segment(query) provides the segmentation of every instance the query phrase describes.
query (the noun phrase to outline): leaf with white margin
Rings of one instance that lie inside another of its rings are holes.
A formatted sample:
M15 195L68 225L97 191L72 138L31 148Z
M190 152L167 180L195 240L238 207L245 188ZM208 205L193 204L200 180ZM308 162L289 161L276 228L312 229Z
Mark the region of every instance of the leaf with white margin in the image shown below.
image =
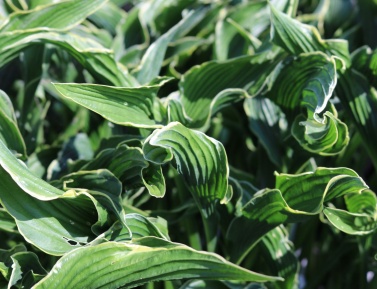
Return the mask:
M35 285L35 289L49 288L53 287L57 289L70 287L75 288L131 288L149 282L165 280L186 279L214 279L263 282L268 281L277 281L283 279L253 272L233 264L216 254L195 250L187 246L152 237L144 237L136 240L131 243L124 243L108 242L75 250L67 254L60 259L45 278Z
M157 92L161 86L168 80L164 80L158 84L150 86L134 87L116 87L92 84L83 84L65 83L54 84L55 87L62 96L71 100L99 114L110 121L121 125L142 128L159 128L163 125L156 122L153 115L154 110L153 107L156 97Z
M201 132L189 129L177 122L173 122L160 129L155 130L145 141L143 148L144 155L147 160L159 164L163 164L172 161L173 157L175 161L178 173L182 175L188 188L204 213L211 214L214 209L214 204L215 200L221 200L225 197L228 186L228 179L229 171L225 149L221 143L214 139L207 136Z

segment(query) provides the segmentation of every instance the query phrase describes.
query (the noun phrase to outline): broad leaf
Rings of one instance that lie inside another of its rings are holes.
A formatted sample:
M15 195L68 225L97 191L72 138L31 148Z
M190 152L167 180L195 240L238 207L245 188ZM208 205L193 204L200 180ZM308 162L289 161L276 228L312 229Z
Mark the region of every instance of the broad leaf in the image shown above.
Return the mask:
M49 201L45 201L39 200L25 193L11 177L4 170L0 168L2 177L0 180L0 196L2 204L9 213L16 221L18 230L25 239L43 251L53 255L62 255L67 252L88 242L95 237L91 230L91 226L96 223L98 218L96 210L92 200L83 194L75 198L65 199L57 199ZM43 194L43 185L34 190L34 195ZM25 179L24 183L28 183L28 179Z
M88 38L84 38L72 32L52 32L47 29L36 32L30 30L1 33L0 44L0 51L2 56L0 59L0 66L2 66L17 56L25 48L36 43L50 43L58 46L66 50L74 57L96 78L103 83L124 86L136 86L137 82L128 74L126 70L121 68L119 64L115 62L114 58L111 51L92 39Z
M55 265L51 272L35 286L36 289L43 288L67 288L65 287L83 288L87 287L96 288L104 287L109 288L131 288L147 282L162 280L170 280L186 278L215 279L220 278L224 280L257 281L259 282L281 280L280 278L268 276L252 272L232 264L217 255L205 252L196 251L186 246L151 237L137 239L131 243L121 243L109 242L76 250L62 257ZM86 274L76 274L85 270Z
M350 64L350 58L348 48L348 42L344 40L340 39L322 40L321 36L316 28L312 26L304 24L275 9L273 5L270 4L271 12L271 37L273 42L284 49L288 52L294 55L298 55L302 53L306 53L318 51L321 51L338 57L348 65Z
M153 105L155 101L157 91L163 83L156 85L133 88L104 86L100 85L82 84L56 84L54 85L61 95L99 114L105 118L117 124L142 128L158 128L163 126L156 122L153 115Z
M284 153L283 148L283 140L287 135L287 122L283 113L280 108L267 98L257 97L245 99L244 106L245 112L249 119L249 128L257 137L269 156L272 162L280 168L283 164Z
M180 83L181 105L183 106L184 114L188 120L189 127L199 128L206 125L211 115L229 104L240 100L248 96L257 94L266 84L269 75L275 68L278 60L270 60L268 55L263 53L258 55L242 57L225 61L211 61L195 67L186 72Z
M162 164L172 160L174 158L178 173L182 175L190 191L202 209L208 214L213 213L215 200L222 200L226 194L228 185L228 170L227 159L224 148L221 143L207 136L203 133L186 128L181 123L173 122L161 129L155 130L146 140L143 147L143 151L146 159L157 164Z
M13 13L5 23L0 28L0 33L4 33L4 32L43 28L47 27L54 30L68 30L79 24L88 16L98 10L101 6L107 2L107 0L71 0L69 1L63 1L49 5L44 6L40 6L35 9L24 12Z
M332 206L325 205L326 203L343 196L360 195L361 199L363 194L369 194L368 188L364 182L354 171L344 168L333 169L323 168L318 168L315 172L305 173L296 175L282 174L277 174L276 179L276 189L266 189L255 194L247 204L243 207L243 216L234 219L228 230L227 237L230 241L229 245L231 260L241 261L261 237L275 227L286 222L290 223L295 222L303 221L310 216L317 215L322 212L331 214L329 220L339 229L349 234L361 235L370 233L377 228L376 215L376 198L374 195L369 201L370 205L373 209L368 212L361 210L354 212L334 210ZM352 221L354 226L349 226ZM335 222L336 217L340 218ZM250 232L248 235L246 231Z
M328 104L337 82L336 65L335 59L320 52L314 53L302 54L295 59L289 61L281 70L274 83L269 95L287 114L288 118L292 118L295 113L299 112L300 107L306 108L307 112L307 118L302 115L297 116L292 125L292 134L304 148L312 152L324 155L332 155L340 153L348 143L349 139L347 126L337 118L337 114L335 108ZM330 107L332 111L326 111L326 107Z

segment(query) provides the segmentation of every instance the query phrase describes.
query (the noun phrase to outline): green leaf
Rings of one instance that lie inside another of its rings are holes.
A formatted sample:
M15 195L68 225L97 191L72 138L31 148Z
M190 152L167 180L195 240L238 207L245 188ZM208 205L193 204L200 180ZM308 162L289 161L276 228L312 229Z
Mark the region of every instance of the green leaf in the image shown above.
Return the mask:
M1 208L0 209L0 230L3 230L8 232L17 233L17 228L16 224L14 220L11 216L5 209Z
M337 83L336 64L335 59L320 52L313 53L303 54L294 59L289 59L280 72L275 80L270 93L271 97L277 104L290 111L295 110L302 106L313 112L318 114L324 111L332 95Z
M348 130L346 125L337 118L337 114L335 108L329 104L330 99L337 83L336 64L335 59L320 52L303 54L287 63L281 70L274 83L269 95L287 114L288 118L292 118L293 115L298 112L300 107L306 108L307 112L307 118L302 115L297 116L292 125L292 134L298 141L302 147L311 152L326 155L331 155L338 154L345 148L349 141ZM331 111L325 111L330 107Z
M121 243L109 242L76 250L62 257L55 265L48 275L35 286L36 289L45 288L64 288L68 286L76 288L98 288L102 287L111 288L131 288L149 282L160 280L170 280L186 278L215 279L249 281L255 281L259 282L281 280L277 277L272 277L252 272L232 264L218 255L205 252L196 251L186 246L151 237L137 239L132 243ZM81 272L85 269L86 274L76 274Z
M8 173L21 189L30 195L41 200L52 200L58 198L64 194L64 192L52 186L46 182L41 179L37 177L20 161L14 156L0 139L0 166Z
M26 146L20 131L17 125L17 122L6 115L6 107L0 107L0 138L7 146L10 149L17 153L21 154L22 156L26 156Z
M298 278L299 266L297 257L295 255L293 244L288 238L288 231L282 226L280 226L275 228L266 234L265 234L260 243L262 247L266 250L268 257L266 256L268 267L272 269L270 270L279 276L285 278L284 282L278 282L275 284L276 288L283 289L289 289L298 288Z
M217 23L215 31L216 35L215 40L215 45L216 59L220 60L224 60L245 54L245 51L239 51L245 45L245 41L238 35L241 33L237 26L245 30L246 34L245 40L250 42L251 47L261 43L258 38L270 25L270 13L267 1L254 1L250 2L244 2L229 9L225 9L219 13L220 18ZM272 3L278 10L287 11L292 10L293 1L287 0L273 0ZM249 20L253 18L253 22Z
M341 122L337 117L337 114L334 114L327 110L323 115L323 120L320 122L311 118L307 119L302 115L299 115L295 120L292 126L292 134L302 147L311 152L326 156L329 156L341 153L348 144L349 140L348 129L345 123Z
M110 171L122 182L126 189L132 189L130 188L140 187L141 182L142 184L141 175L142 169L148 167L148 162L144 159L143 153L141 149L137 147L129 147L128 145L120 143L116 148L108 148L103 150L91 161L81 167L81 170L90 170L103 169L105 168Z
M174 41L177 37L185 35L194 26L206 16L207 9L199 9L194 12L189 13L179 22L163 35L158 38L153 44L149 46L142 59L141 62L134 72L138 80L142 84L148 83L158 76L164 59L165 54L169 44Z
M128 231L124 226L117 222L105 233L103 238L109 241L123 242L122 241L144 237L152 236L168 240L170 240L167 230L167 225L166 221L160 218L145 217L139 214L133 213L126 215L126 222L129 229ZM132 237L130 233L130 232L132 232Z
M13 262L11 276L8 285L10 287L20 284L22 288L24 286L33 285L43 278L47 273L40 263L38 257L35 253L31 252L18 252L20 253L12 254L11 258Z
M355 125L363 140L363 144L376 167L377 167L377 151L376 147L371 139L375 139L377 126L377 93L375 87L368 81L366 77L359 73L355 70L351 69L340 75L339 84L336 91L338 96L341 100L344 107L345 111Z
M282 140L286 138L287 134L287 122L283 113L279 107L273 103L270 99L257 96L257 97L246 99L244 103L244 108L245 112L248 117L250 130L258 137L258 139L266 151L271 161L280 168L283 164L284 148Z
M306 53L318 51L324 52L338 57L349 66L350 62L350 58L348 48L348 42L342 39L322 40L321 36L316 28L310 25L304 24L275 9L273 5L270 5L271 13L271 38L274 43L294 55L298 55L302 53Z
M208 123L210 116L229 104L240 100L250 95L254 95L261 91L268 81L268 77L275 68L278 60L270 60L268 55L262 53L254 56L246 56L226 61L211 61L198 66L194 67L184 74L180 82L180 100L184 110L183 114L186 118L189 126L195 128L200 128Z
M103 117L117 124L142 128L158 128L163 126L156 122L153 116L153 104L155 100L157 91L165 81L157 85L133 88L119 87L113 87L100 85L84 84L53 84L61 95L99 114Z
M243 208L242 216L235 218L228 229L227 236L229 243L230 254L231 260L236 260L240 262L262 237L272 229L281 224L303 221L310 216L317 215L325 211L334 214L329 216L332 223L338 217L336 224L337 228L349 234L361 235L370 233L377 228L376 216L376 196L371 197L370 193L365 183L355 172L350 169L342 168L333 169L327 168L319 168L314 172L304 173L296 175L284 174L276 174L276 189L266 189L255 194L251 199ZM331 210L334 208L325 204L336 198L355 195L363 195L368 194L369 205L374 209L367 213L363 210L353 212L335 210ZM350 229L350 220L357 220L357 224ZM362 218L356 218L362 214ZM245 232L253 232L249 235ZM344 226L339 225L341 222Z
M143 146L143 151L146 159L157 164L162 164L172 160L174 156L178 173L182 175L189 189L201 208L208 213L213 213L215 200L221 200L225 197L227 190L229 169L228 169L226 153L222 144L200 132L188 129L178 122L173 122L160 129L155 130L146 140Z
M64 1L44 6L40 6L32 10L14 13L9 18L0 28L0 33L31 29L36 29L48 27L49 29L58 30L68 30L81 23L87 17L98 9L108 1L106 0L73 0L69 1Z
M88 192L92 196L103 206L108 210L113 212L117 216L119 221L127 228L125 217L125 213L122 206L121 194L122 192L122 185L118 179L109 171L104 169L93 171L88 171L80 170L79 172L70 174L63 177L60 181L63 183L64 189L69 190L73 189L78 192Z
M0 168L1 175L0 182L0 196L1 202L4 207L15 220L19 231L24 238L35 246L51 255L61 255L88 242L95 237L91 230L91 226L96 223L98 218L97 211L94 205L94 200L84 193L68 199L56 199L48 201L39 200L31 196L19 187L7 172ZM33 196L44 195L44 187L42 183L41 185L33 188ZM22 181L28 183L28 178ZM26 186L29 190L32 187Z
M136 80L128 74L129 73L115 61L111 50L105 48L100 44L92 39L88 38L84 38L72 32L52 32L47 29L36 32L29 30L24 30L12 32L8 32L1 34L0 43L0 51L2 55L0 59L0 67L7 63L18 55L20 51L31 45L38 43L50 43L58 46L66 50L74 57L96 78L101 82L120 86L137 86Z

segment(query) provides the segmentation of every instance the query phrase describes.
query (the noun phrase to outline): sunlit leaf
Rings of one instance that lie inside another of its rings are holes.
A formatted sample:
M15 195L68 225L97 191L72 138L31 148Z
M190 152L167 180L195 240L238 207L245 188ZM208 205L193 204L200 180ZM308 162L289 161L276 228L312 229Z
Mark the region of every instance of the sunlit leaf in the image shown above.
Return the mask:
M99 288L104 286L108 288L116 288L120 287L129 288L151 281L162 280L170 280L186 278L214 279L256 281L262 282L280 280L279 278L255 273L234 265L217 255L209 253L196 251L186 246L151 237L137 239L132 243L121 243L109 242L76 250L66 255L59 260L49 274L37 284L34 288L49 288L53 286L57 288L64 288L68 286L84 288L84 287ZM76 274L85 269L86 274ZM86 262L87 258L91 262ZM104 254L108 257L103 258Z
M123 125L145 128L157 128L163 126L154 120L153 113L153 104L155 100L156 94L161 85L150 86L134 88L118 87L84 84L54 84L55 87L61 95L99 114L105 118L115 123Z
M178 173L182 175L189 189L199 204L201 208L208 212L213 212L215 200L222 200L225 196L227 190L228 178L228 169L225 151L221 143L211 138L200 132L188 129L178 122L173 122L161 129L156 130L146 139L143 149L146 159L157 164L162 164L172 160L174 158Z

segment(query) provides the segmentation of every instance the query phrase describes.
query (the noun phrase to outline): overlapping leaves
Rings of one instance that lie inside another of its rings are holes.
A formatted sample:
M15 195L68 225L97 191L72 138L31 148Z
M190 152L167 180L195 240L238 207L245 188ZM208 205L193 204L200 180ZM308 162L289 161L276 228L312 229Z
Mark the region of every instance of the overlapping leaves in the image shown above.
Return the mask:
M298 288L298 280L306 279L305 266L299 271L299 259L312 257L314 266L319 255L312 250L324 243L320 250L330 250L333 242L341 248L357 243L359 251L349 264L372 271L374 266L365 263L367 252L373 247L372 234L376 229L376 196L354 170L343 168L316 168L317 164L352 167L360 156L366 161L357 170L373 188L377 155L372 139L376 126L376 52L364 46L349 56L348 41L353 45L358 29L353 16L335 32L337 39L322 39L323 35L332 35L332 20L324 15L335 2L322 1L315 11L297 1L143 1L22 1L15 0L0 3L0 77L5 84L0 96L0 236L8 250L0 250L0 287L82 287L131 288L148 282L181 279L200 279L174 283L182 288L265 288L258 283L282 279L252 272L204 250L218 252L242 266L284 278L267 287L287 289ZM318 232L310 225L318 218L328 235L308 238L297 223L309 220L307 231ZM38 260L38 255L48 259L48 255L59 255L61 259L42 260L53 268L47 273ZM333 284L325 281L324 274L318 274L318 286ZM8 63L15 70L10 74L2 68ZM364 272L358 285L366 288ZM273 170L281 171L273 184ZM234 167L229 178L229 163ZM344 233L351 236L343 242ZM16 241L21 244L10 249Z
M354 171L344 168L333 169L327 168L319 168L314 172L295 175L283 174L276 174L276 188L262 190L255 194L242 210L242 216L235 219L229 228L228 234L230 253L233 260L241 260L263 235L282 223L303 221L310 216L317 215L323 212L333 226L346 233L361 235L370 233L377 228L376 216L377 208L377 199L375 195L370 193L366 184ZM339 197L353 198L355 202L363 204L352 209L348 204L343 208L336 208L328 203ZM244 231L249 230L249 235ZM238 243L236 247L234 242Z

